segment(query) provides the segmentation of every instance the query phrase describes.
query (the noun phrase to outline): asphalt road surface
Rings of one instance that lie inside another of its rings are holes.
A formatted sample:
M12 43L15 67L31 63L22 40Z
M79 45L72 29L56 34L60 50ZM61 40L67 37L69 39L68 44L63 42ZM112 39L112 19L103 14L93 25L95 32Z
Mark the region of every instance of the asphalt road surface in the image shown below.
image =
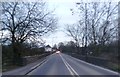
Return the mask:
M27 74L30 75L118 75L118 73L104 68L97 66L94 65L83 61L77 59L65 54L61 53L55 53L51 55L47 58L46 62L45 62L37 68L32 71L29 73Z

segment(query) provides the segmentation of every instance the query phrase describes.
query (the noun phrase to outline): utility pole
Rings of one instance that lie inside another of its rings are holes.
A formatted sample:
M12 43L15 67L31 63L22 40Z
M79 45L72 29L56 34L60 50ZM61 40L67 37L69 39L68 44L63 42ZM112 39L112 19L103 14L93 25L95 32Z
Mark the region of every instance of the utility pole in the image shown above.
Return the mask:
M87 3L85 3L85 47L87 47Z
M118 3L118 48L120 47L120 0ZM120 54L120 52L117 53ZM120 49L118 49L118 50L119 50Z
M118 3L118 39L120 42L120 0Z
M86 62L87 60L87 53L88 55L87 46L87 36L88 32L87 31L88 25L87 16L88 18L87 13L87 3L85 3L85 50Z

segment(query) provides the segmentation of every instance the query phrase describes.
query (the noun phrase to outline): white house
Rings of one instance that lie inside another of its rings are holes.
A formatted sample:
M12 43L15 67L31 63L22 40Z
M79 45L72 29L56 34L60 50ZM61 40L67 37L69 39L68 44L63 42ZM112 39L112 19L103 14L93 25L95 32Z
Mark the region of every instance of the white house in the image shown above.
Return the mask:
M46 45L48 46L45 46L45 52L52 52L52 49L50 45Z

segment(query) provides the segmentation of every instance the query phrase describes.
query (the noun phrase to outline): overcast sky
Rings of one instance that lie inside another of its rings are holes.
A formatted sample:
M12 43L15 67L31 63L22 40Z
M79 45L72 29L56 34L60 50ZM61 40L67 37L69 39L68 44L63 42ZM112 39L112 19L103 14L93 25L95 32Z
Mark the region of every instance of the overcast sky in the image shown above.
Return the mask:
M52 46L55 44L58 44L60 42L69 41L73 39L69 37L68 37L65 32L64 28L66 27L66 24L72 24L76 23L79 19L80 18L76 15L72 15L71 11L69 10L72 8L76 9L74 8L76 8L75 5L76 2L80 2L80 0L47 0L48 4L48 9L52 10L55 9L54 13L55 13L59 20L58 21L58 26L57 24L58 28L57 31L58 29L58 31L50 35L45 37L44 39L46 42L46 44L48 44ZM93 2L96 0L81 0L84 2ZM98 1L105 2L110 1L108 0L100 0ZM120 0L115 0L112 2L117 2Z
M75 2L80 1L78 0L64 0L66 1L60 0L50 0L46 1L48 2L48 9L55 9L54 13L55 13L58 18L58 22L57 26L58 26L57 32L54 33L49 36L47 36L43 39L46 41L46 44L50 44L51 46L55 44L58 44L60 42L69 41L73 39L69 37L68 37L65 32L64 28L66 27L66 24L72 24L77 22L78 20L78 16L73 15L75 16L73 16L70 10L70 9L75 7Z
M46 45L48 44L52 46L55 44L58 44L60 42L69 41L73 39L69 37L65 34L65 32L64 28L66 27L66 24L72 24L77 22L79 18L77 15L72 15L71 11L69 10L72 8L76 9L74 8L76 8L75 5L76 2L80 2L81 0L47 0L46 1L48 5L48 9L51 10L55 9L54 13L58 18L58 22L57 26L58 26L57 32L54 33L49 35L50 36L46 36L42 39L45 41L46 41ZM96 0L82 0L84 2L93 2ZM18 1L19 0L2 0L0 1L8 1L6 2L11 1ZM29 2L32 1L40 1L38 0L24 0L25 1ZM109 1L111 0L100 0L98 1L105 2ZM120 1L118 0L114 0L114 1L112 0L111 1L116 2ZM24 1L22 0L20 0L19 1ZM44 1L46 0L44 0L42 0Z

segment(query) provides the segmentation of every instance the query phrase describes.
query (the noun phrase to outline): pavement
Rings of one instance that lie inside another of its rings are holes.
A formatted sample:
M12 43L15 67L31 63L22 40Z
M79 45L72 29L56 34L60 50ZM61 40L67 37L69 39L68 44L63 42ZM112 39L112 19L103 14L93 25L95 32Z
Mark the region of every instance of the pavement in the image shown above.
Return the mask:
M28 66L18 69L8 72L2 74L5 75L17 75L15 74L19 75L17 74L22 75L68 75L80 77L80 75L110 75L108 76L113 75L115 77L116 74L117 76L120 75L119 73L105 68L103 68L99 66L94 65L78 59L62 53L55 53L49 56L44 60L43 61L39 61Z
M31 63L27 65L13 70L1 73L3 74L1 75L25 75L39 66L46 61L46 59L50 56L45 57L47 58L43 58L38 60L33 63Z

